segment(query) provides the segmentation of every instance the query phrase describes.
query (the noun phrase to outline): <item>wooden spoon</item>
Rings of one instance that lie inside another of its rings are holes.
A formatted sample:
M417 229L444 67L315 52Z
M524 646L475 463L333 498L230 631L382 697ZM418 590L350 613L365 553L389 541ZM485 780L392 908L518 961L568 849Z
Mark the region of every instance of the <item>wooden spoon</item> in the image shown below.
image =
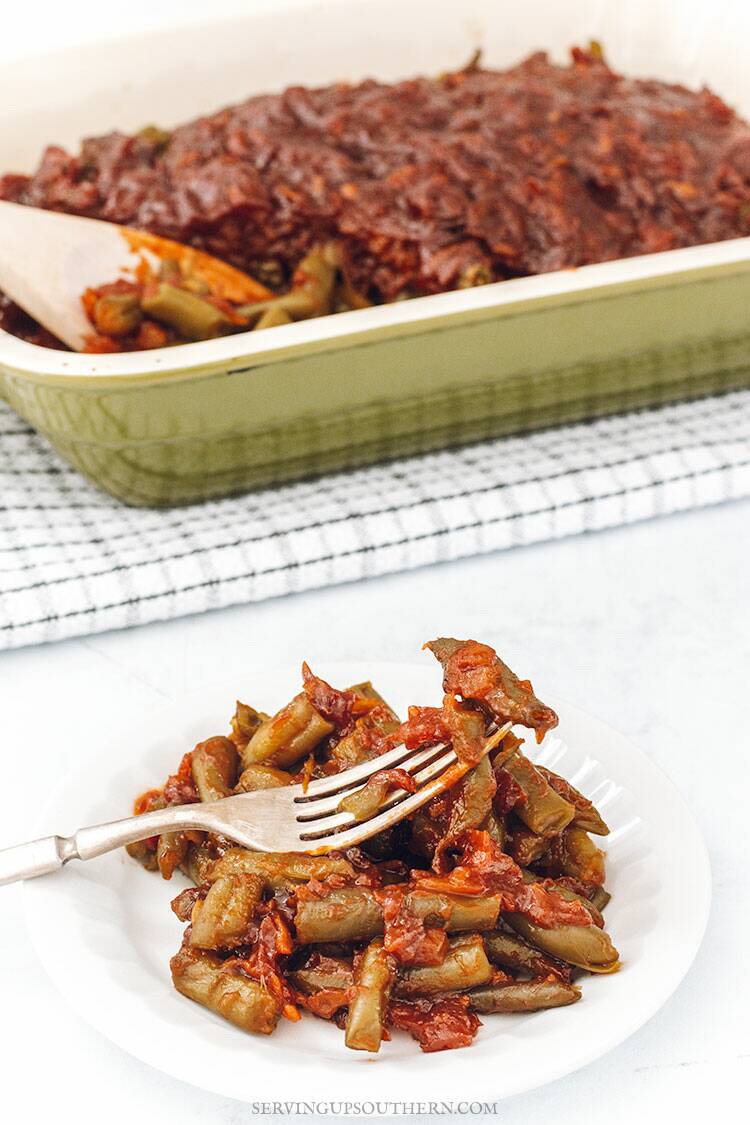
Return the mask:
M213 295L237 304L254 303L276 295L249 276L213 256L180 243L112 223L0 201L0 289L38 322L74 350L82 351L95 330L85 314L81 301L84 290L123 279L133 281L141 278L149 271L156 275L161 262L169 259L179 262L183 275L195 277L205 282Z

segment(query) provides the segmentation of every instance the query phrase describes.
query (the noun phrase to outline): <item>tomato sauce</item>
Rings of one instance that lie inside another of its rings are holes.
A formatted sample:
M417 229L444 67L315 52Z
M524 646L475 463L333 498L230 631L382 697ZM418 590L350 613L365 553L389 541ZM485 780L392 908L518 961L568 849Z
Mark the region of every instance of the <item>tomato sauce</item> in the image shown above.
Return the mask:
M378 302L741 236L750 233L750 128L713 91L620 76L594 51L575 50L568 66L555 65L541 52L502 72L474 65L436 78L418 77L390 85L372 80L310 89L295 85L278 94L261 95L179 126L169 133L151 127L135 135L114 132L85 140L76 154L50 145L32 175L9 174L0 178L0 199L122 223L204 249L280 291L288 284L298 263L315 244L336 242L346 281L364 300ZM24 332L24 325L7 305L1 315L9 329Z

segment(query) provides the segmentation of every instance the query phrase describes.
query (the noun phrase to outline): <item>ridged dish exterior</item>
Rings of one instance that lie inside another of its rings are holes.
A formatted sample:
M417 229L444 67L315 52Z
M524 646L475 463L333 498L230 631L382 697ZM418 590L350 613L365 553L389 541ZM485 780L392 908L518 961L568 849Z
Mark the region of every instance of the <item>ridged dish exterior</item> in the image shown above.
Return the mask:
M0 394L84 474L127 504L145 506L184 504L380 460L750 386L750 261L619 285L551 296L356 331L358 313L349 313L351 331L323 341L250 357L197 366L193 344L175 351L176 367L139 376L90 376L29 373L0 359ZM292 342L297 325L282 330Z

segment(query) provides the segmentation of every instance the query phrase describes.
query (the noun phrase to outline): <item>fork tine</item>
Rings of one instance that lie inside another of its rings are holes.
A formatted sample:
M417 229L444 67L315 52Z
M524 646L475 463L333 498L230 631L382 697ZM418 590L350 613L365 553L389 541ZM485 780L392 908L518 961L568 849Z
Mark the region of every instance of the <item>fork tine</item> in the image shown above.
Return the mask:
M413 752L402 744L395 748L364 763L328 777L310 782L305 793L295 797L295 803L303 803L319 797L331 795L349 788L358 783L367 781L374 773L382 769L394 767L398 765Z
M307 830L300 834L302 839L315 839L327 835L333 830L342 827L354 826L357 822L352 813L345 811L310 821L301 822L302 826ZM420 788L424 784L440 774L457 760L454 752L451 748L439 758L414 775L415 780ZM409 795L402 791L396 791L380 806L379 813L387 809L401 803Z
M297 820L301 822L314 821L330 813L335 812L344 796L359 791L367 783L366 781L346 792L340 791L328 797L317 798L309 802L297 804ZM437 755L443 752L445 748L443 744L437 744L427 749L412 753L411 757L400 762L398 767L412 773Z
M318 855L333 850L338 850L357 845L397 823L420 808L434 797L456 784L474 765L457 760L441 774L426 782L417 792L378 812L376 816L339 832L331 832L325 835L316 834L312 839L308 836L300 835L301 849ZM488 739L483 748L481 757L485 755L497 746L513 724L508 722ZM324 822L316 823L316 828Z
M471 767L463 763L457 762L439 777L429 782L416 793L408 797L370 819L339 832L316 835L312 838L301 836L302 845L311 851L322 852L342 849L359 844L403 819L420 808L434 797L460 780Z

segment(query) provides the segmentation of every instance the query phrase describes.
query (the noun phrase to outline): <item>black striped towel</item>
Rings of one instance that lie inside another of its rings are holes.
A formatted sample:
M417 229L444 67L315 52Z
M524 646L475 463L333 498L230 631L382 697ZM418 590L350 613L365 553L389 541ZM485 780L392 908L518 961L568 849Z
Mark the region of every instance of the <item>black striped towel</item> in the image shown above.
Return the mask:
M602 528L750 495L750 390L741 392L507 438L171 511L131 510L97 490L66 465L35 432L4 406L0 414L0 649L150 622Z

